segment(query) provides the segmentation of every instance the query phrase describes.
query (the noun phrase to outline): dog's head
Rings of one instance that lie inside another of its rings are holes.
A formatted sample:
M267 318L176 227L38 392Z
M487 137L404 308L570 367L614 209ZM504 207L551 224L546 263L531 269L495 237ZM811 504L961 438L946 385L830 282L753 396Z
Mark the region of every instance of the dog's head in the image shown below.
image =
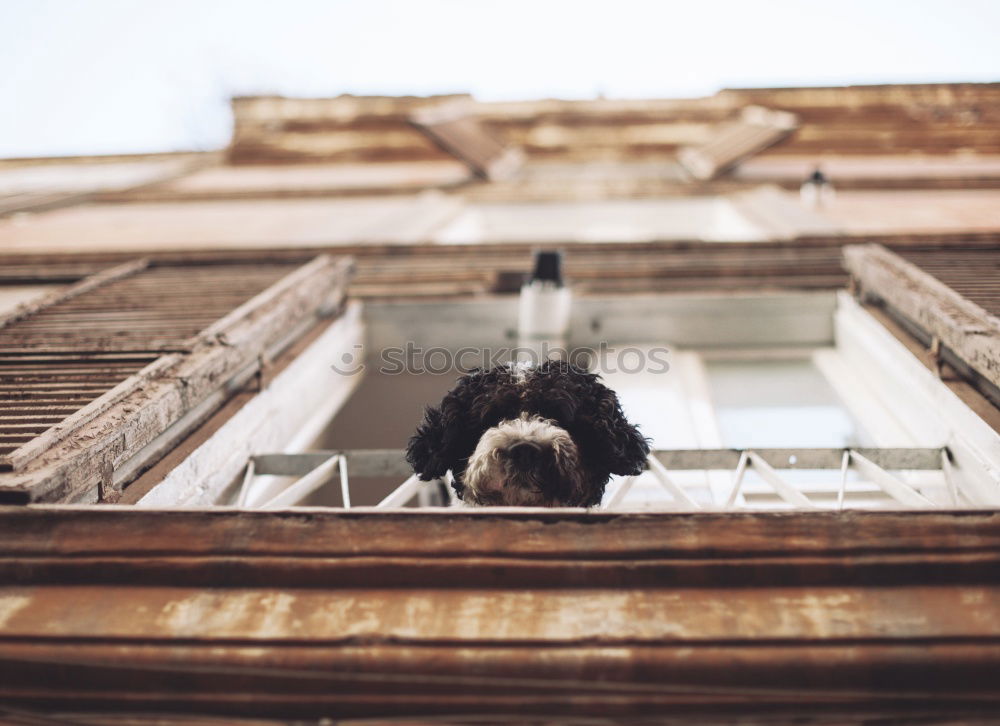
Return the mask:
M626 420L615 393L602 384L596 375L562 361L547 361L536 368L505 366L473 372L461 378L437 408L428 408L407 449L407 460L422 480L436 479L452 470L456 492L466 503L486 505L534 506L592 506L599 503L611 474L639 474L649 451L648 441Z

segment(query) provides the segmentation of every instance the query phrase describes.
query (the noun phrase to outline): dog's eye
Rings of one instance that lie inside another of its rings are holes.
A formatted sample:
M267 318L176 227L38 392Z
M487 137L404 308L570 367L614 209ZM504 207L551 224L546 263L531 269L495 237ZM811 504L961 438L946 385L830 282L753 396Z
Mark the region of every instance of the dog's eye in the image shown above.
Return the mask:
M541 408L541 412L544 417L552 419L563 424L571 422L574 420L576 413L576 407L573 402L563 399L556 399L546 402Z

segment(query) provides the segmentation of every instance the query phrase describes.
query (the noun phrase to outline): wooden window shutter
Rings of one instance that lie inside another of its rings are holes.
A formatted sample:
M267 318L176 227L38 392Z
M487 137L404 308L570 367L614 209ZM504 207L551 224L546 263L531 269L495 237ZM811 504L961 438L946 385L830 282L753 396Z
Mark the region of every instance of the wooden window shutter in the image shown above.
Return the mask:
M688 172L700 180L710 180L727 171L744 159L776 143L796 129L798 123L796 116L788 112L775 111L758 106L749 106L743 109L739 120L722 125L716 135L703 145L683 147L678 151L678 159Z
M303 265L284 263L157 264L141 259L87 277L58 294L21 308L0 321L0 464L0 501L86 502L115 499L130 472L137 474L210 413L266 360L314 325L318 317L340 309L352 261L321 256Z
M1000 270L1000 252L994 249L909 250L897 252L873 244L844 247L845 264L852 277L859 294L864 298L882 304L913 333L929 345L939 361L945 359L997 404L1000 385L1000 286L995 281Z

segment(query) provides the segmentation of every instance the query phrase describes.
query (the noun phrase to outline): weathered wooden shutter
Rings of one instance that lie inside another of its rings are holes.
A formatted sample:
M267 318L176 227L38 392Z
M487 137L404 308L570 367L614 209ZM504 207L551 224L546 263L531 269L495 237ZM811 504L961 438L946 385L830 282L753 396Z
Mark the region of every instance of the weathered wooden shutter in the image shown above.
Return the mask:
M844 248L845 263L861 295L882 304L913 333L932 349L936 355L977 384L979 390L998 404L1000 387L1000 250L992 249L891 251L879 245L855 245Z
M678 151L678 160L696 179L709 180L728 170L745 158L772 145L792 132L797 127L797 118L791 113L771 110L757 106L748 106L743 111L739 120L722 125L716 135L702 146L684 147Z
M258 371L261 361L289 344L316 321L316 316L334 311L340 303L352 263L321 256L302 266L290 263L154 264L139 259L88 277L53 296L13 312L0 325L0 501L77 501L114 500L122 485L153 461Z

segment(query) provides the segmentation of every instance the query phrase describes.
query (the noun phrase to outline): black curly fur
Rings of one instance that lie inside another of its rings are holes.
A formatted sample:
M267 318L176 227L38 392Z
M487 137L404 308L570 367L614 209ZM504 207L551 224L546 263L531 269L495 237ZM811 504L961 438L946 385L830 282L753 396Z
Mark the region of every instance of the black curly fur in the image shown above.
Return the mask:
M550 360L528 371L522 382L510 366L502 366L487 370L476 370L460 378L438 407L428 407L407 448L406 459L422 480L441 478L450 468L454 477L454 487L459 497L466 493L463 479L469 460L483 434L503 421L513 420L525 413L551 420L568 432L577 447L584 488L573 495L558 477L548 476L542 488L547 500L562 506L593 506L600 502L611 474L628 475L642 472L649 449L649 441L625 418L616 394L600 382L599 377L567 362Z

